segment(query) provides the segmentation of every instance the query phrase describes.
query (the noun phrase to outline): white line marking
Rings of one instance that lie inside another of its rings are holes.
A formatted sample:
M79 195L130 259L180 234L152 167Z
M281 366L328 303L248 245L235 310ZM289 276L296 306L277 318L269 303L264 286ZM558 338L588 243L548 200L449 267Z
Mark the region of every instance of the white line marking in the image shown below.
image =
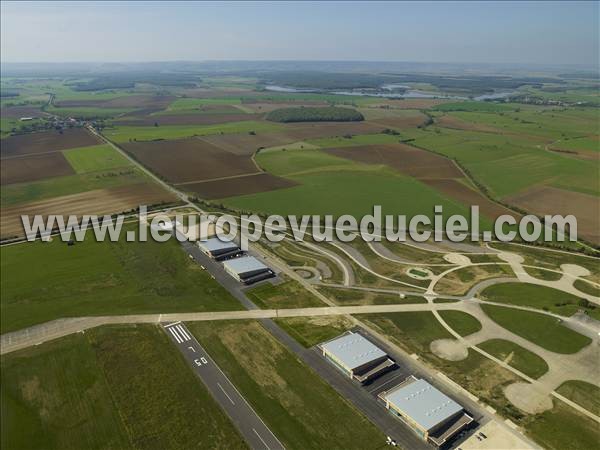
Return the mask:
M168 324L163 327L167 328L170 327L174 325L180 324L181 322L182 321L178 321L170 324Z
M274 434L264 422L262 418L258 415L254 409L243 396L236 387L229 379L218 365L214 361L207 353L206 358L215 366L231 386L235 390L239 396L249 408L258 418L264 426L265 428L279 444L281 448L285 449L285 447ZM204 350L200 344L194 336L193 340L199 347L199 348Z
M175 328L182 334L186 341L190 340L191 338L189 335L181 325L177 325Z
M177 333L176 333L174 329L169 329L169 330L177 342L177 343L181 343L182 342L180 338Z
M259 434L253 427L252 429L254 432L258 437L264 445L265 446L267 450L270 450L270 448Z
M172 327L174 328L170 328L170 330L171 332L176 334L179 338L181 343L185 341L185 339L181 336L176 327Z
M235 404L235 403L227 393L224 389L220 383L217 383L218 386L225 395L234 406Z

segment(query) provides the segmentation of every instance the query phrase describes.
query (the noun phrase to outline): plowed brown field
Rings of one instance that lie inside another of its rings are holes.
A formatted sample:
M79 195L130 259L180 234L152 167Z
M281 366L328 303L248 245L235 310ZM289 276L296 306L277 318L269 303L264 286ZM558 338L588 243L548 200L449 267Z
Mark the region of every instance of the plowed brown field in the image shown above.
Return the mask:
M65 158L62 153L58 152L14 158L3 159L0 164L1 174L0 180L2 185L31 181L51 177L61 176L73 174L74 170Z
M573 214L577 219L578 229L578 233L585 238L597 244L600 243L600 199L596 196L570 191L548 186L535 186L519 194L508 197L504 199L507 203L518 206L537 215L553 215L557 214L564 215Z
M133 155L137 160L168 181L174 183L182 183L252 173L258 170L249 156L235 155L200 139L191 138L189 139L123 143L122 147L129 153Z
M225 179L185 185L178 188L198 194L199 197L205 199L212 199L229 197L233 196L251 194L285 188L291 187L297 185L293 181L271 175L267 173L260 173L251 175Z
M2 157L40 153L46 153L71 148L90 146L99 144L101 141L82 128L73 128L65 130L61 133L57 131L48 131L12 136L3 139L0 147Z
M166 202L176 202L176 197L156 184L145 183L96 190L49 199L2 209L0 233L3 239L24 236L20 215L34 215L39 214L45 217L50 214L71 215L95 214L99 215L126 212L143 205L151 205Z

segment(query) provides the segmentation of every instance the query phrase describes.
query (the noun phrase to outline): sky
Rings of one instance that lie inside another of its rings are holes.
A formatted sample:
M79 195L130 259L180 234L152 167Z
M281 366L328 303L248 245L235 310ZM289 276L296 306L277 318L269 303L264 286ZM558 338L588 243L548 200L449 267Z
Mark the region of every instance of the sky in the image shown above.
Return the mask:
M113 62L235 60L331 60L484 63L574 64L597 67L599 56L599 2L594 2L278 2L22 2L3 1L1 5L1 62Z

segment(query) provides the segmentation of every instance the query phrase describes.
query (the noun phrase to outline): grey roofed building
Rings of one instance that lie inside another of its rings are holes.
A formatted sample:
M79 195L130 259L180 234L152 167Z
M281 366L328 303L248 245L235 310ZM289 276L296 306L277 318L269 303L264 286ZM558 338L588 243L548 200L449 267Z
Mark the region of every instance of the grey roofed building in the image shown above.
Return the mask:
M361 382L365 382L373 378L378 375L383 371L392 367L395 363L389 359L387 354L382 350L360 334L349 332L341 336L321 344L320 347L325 357L351 378L355 378Z
M463 409L460 405L427 382L421 378L411 383L387 394L386 398L393 406L402 411L425 430L429 430L448 418L459 412Z
M217 255L222 253L226 253L230 251L234 251L239 249L238 245L232 241L223 241L218 238L214 237L215 238L210 238L205 241L198 241L198 245L201 250L205 253L213 255Z
M244 281L257 275L264 273L272 273L271 269L254 257L250 256L245 256L239 258L228 260L223 263L225 270L231 275L240 281Z
M342 364L347 368L351 370L355 369L375 359L388 355L361 335L357 333L349 333L334 339L321 345L321 348L332 355Z
M383 392L378 395L386 402L386 407L401 418L417 432L420 436L438 446L442 446L445 442L474 420L465 412L463 407L426 381L411 376L397 386L388 391Z

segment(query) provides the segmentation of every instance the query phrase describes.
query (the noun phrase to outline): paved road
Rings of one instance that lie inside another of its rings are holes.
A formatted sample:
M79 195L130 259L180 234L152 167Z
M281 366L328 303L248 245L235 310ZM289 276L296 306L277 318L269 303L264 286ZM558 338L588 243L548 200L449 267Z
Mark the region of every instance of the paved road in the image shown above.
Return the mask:
M242 435L251 448L258 450L281 450L285 448L220 369L183 323L176 322L162 325L166 333L184 357L196 375L207 388L212 396L220 405Z

